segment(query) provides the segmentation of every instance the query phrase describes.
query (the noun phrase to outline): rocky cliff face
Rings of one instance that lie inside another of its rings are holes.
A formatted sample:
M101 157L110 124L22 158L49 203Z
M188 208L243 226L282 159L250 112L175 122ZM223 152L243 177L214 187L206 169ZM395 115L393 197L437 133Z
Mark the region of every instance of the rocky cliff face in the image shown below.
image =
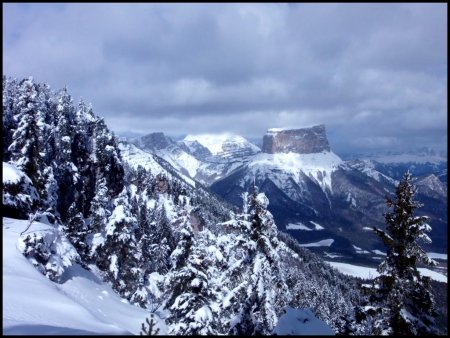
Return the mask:
M294 129L289 130L273 129L269 129L263 138L263 145L262 150L263 152L272 154L277 153L287 153L292 152L300 154L318 153L325 151L330 151L330 147L326 136L325 125L318 125L310 128Z
M178 144L182 149L186 149L185 151L190 153L196 158L200 160L205 160L212 156L211 152L205 147L197 141L195 140L193 141L179 141Z
M154 132L139 138L132 141L132 143L142 149L146 149L154 151L156 150L165 149L171 145L173 145L176 143L172 139L168 137L161 132Z

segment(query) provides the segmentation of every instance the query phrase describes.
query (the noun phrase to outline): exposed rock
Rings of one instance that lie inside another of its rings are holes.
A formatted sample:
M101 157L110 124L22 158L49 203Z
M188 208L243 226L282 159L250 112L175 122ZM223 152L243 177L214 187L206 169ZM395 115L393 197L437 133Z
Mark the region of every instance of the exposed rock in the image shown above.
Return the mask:
M244 157L253 155L259 152L259 148L252 144L244 138L239 136L235 136L226 140L222 144L222 148L223 152L219 154L221 156L225 158L229 158L233 160Z
M192 211L189 215L189 219L194 232L196 235L203 230L204 223L203 225L203 223L200 215L199 210L194 210L196 211Z
M168 190L168 182L165 176L157 176L156 179L156 187L158 192L161 193L166 193Z
M192 141L182 141L178 142L179 146L187 152L192 154L192 155L198 159L203 160L207 159L208 158L212 155L210 151L196 140Z
M134 140L132 143L142 149L146 149L154 151L157 150L164 149L176 143L172 139L161 132L154 132Z
M294 129L289 130L269 129L263 138L263 145L262 150L263 152L272 154L277 153L287 153L292 152L300 154L318 153L325 151L330 151L329 143L326 136L325 125L318 125L310 128Z

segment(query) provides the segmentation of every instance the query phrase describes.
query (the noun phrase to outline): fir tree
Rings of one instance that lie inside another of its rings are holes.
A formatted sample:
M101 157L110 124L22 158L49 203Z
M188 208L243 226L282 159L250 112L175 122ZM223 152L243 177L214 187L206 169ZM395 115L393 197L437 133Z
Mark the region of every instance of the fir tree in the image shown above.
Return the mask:
M87 236L88 232L81 212L77 212L75 201L69 208L67 215L67 224L65 228L65 232L69 240L73 245L76 249L82 259L88 258L89 250L87 242Z
M91 202L90 212L91 218L90 228L91 232L96 233L100 232L104 228L106 221L110 214L108 207L109 201L108 189L106 185L106 180L103 178L96 182L95 195Z
M8 148L11 144L13 140L13 134L16 129L18 124L14 116L16 113L17 108L16 107L18 86L17 82L13 79L7 78L3 75L3 142L3 161L9 161L11 157L11 153Z
M387 256L377 269L380 274L374 281L374 293L371 298L373 302L382 304L382 317L375 322L375 334L410 335L432 334L436 332L434 321L435 313L433 306L433 298L430 290L429 277L422 276L417 269L417 264L422 263L426 265L436 265L434 261L430 259L417 242L421 240L427 243L432 242L426 233L431 231L431 227L427 224L428 216L415 216L416 209L423 206L413 198L417 190L412 183L412 175L407 171L396 188L395 199L388 197L385 202L389 208L393 208L393 212L386 213L385 218L387 225L386 231L377 228L373 229L387 247Z
M147 317L146 320L146 322L148 326L148 328L146 328L144 323L142 323L142 325L140 335L149 336L154 335L158 335L159 331L159 328L154 329L155 325L154 316L153 312L150 316L150 321Z
M45 190L45 180L43 176L44 163L40 151L41 147L42 131L40 127L43 123L41 120L42 114L40 113L41 105L38 99L38 94L37 87L32 78L30 78L21 82L18 92L17 111L18 126L12 137L12 142L8 149L11 154L11 160L17 167L25 172L32 182L39 194L42 194Z
M117 141L113 134L108 129L103 119L98 118L95 122L93 142L93 163L96 169L95 174L96 179L105 178L108 189L111 192L112 196L116 196L122 191L124 184L124 170L117 145Z
M75 113L71 96L68 93L66 87L58 93L57 100L57 122L55 134L56 154L56 159L58 163L55 174L59 189L59 196L57 209L60 214L63 221L67 221L67 212L72 203L78 199L79 193L77 189L79 178L79 172L73 161L74 154L72 154L72 145L74 140L75 128Z
M226 307L230 307L233 314L230 319L230 334L253 335L270 334L277 323L277 318L286 304L289 294L284 278L283 272L280 268L280 259L277 250L278 244L276 227L273 221L273 217L267 209L268 199L263 193L259 194L257 189L254 185L251 195L245 194L244 199L244 213L237 222L231 222L232 227L240 232L243 236L235 243L241 248L245 248L239 261L232 265L227 273L238 283L227 286L231 289ZM232 303L243 305L234 308Z
M169 220L167 216L166 211L164 204L162 204L160 208L158 208L156 213L155 220L157 224L158 228L158 230L157 230L160 234L160 239L166 239L167 245L168 245L171 252L175 249L176 244L176 240Z
M218 291L212 284L212 276L208 272L211 262L203 242L195 243L192 229L189 224L185 224L181 231L181 240L172 255L173 268L169 274L166 281L166 287L169 291L165 308L169 310L170 314L167 319L169 326L169 334L182 335L214 335L218 333L219 326L219 322L217 313Z
M137 290L142 277L142 272L137 263L138 259L138 254L135 239L134 232L137 225L137 220L131 213L131 208L129 202L129 197L125 187L121 194L114 201L115 207L111 215L108 219L105 230L105 240L96 250L98 255L97 264L102 270L106 272L106 279L112 284L113 288L117 291L124 297L130 299Z

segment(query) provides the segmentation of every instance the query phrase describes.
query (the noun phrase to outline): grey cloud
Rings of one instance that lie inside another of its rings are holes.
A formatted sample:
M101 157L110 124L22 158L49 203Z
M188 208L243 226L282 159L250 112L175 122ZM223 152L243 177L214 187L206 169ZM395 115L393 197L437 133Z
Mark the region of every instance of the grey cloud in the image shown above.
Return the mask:
M34 76L37 81L47 82L55 89L67 85L76 100L80 96L93 103L95 112L105 117L113 129L119 132L139 132L162 131L174 135L205 132L235 132L258 138L268 127L285 126L297 127L318 123L325 123L337 150L365 149L393 146L401 148L427 145L445 148L447 129L447 27L446 4L174 4L4 4L3 45L3 63L5 74L17 77Z

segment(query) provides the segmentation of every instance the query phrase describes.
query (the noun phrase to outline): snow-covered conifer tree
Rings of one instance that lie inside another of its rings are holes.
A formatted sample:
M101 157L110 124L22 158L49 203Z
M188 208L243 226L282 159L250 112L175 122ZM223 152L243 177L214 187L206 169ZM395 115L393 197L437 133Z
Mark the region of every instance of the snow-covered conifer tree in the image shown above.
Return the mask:
M387 225L386 231L377 228L373 229L387 247L387 256L377 269L380 274L374 281L374 293L371 298L375 304L381 304L381 317L376 320L374 334L412 335L436 333L434 321L433 297L430 290L429 277L422 276L417 269L417 264L422 263L426 265L435 265L436 263L428 257L424 250L418 245L418 240L430 243L430 239L426 233L431 231L431 227L427 224L428 216L416 216L416 209L423 206L413 198L417 190L412 183L412 175L407 171L396 188L396 198L394 199L388 197L386 201L388 207L393 208L393 212L386 213L385 218Z
M182 335L213 335L218 334L220 326L218 318L218 290L214 285L214 279L210 272L213 260L207 250L206 239L202 241L201 239L195 240L193 231L189 223L185 223L182 227L180 233L181 238L176 248L172 254L172 270L170 271L165 284L168 291L168 297L165 306L170 312L166 322L169 324L169 334ZM209 236L205 233L198 236Z
M225 272L225 284L229 290L223 305L226 315L229 319L229 330L230 334L248 335L270 334L275 326L278 318L289 297L289 293L284 279L283 272L280 268L280 259L277 250L278 245L277 232L273 217L267 209L268 199L263 193L259 193L255 186L251 194L245 194L244 215L239 215L237 220L225 222L224 226L237 233L233 247L230 251L236 256L230 260L231 264Z
M105 178L108 189L111 192L112 196L116 196L122 191L124 184L124 171L117 144L117 141L113 134L109 131L103 119L98 118L95 123L93 142L93 153L94 165L96 169L95 175L96 179Z
M18 119L18 125L12 136L12 142L8 149L11 154L11 161L20 169L24 171L31 180L40 195L44 192L45 182L43 174L44 167L43 158L40 153L41 146L40 143L42 131L40 127L44 122L39 119L43 116L39 111L41 107L38 97L37 87L32 78L21 81L18 91L17 110L16 118Z
M11 154L8 148L11 145L14 131L17 129L17 121L14 117L17 108L16 108L18 85L16 80L8 78L3 76L3 138L3 161L10 161Z
M89 249L87 241L87 236L88 234L87 227L85 224L82 213L78 211L74 202L69 208L67 215L67 219L65 228L65 232L67 237L82 258L88 258Z
M106 272L106 279L112 283L114 289L118 291L123 297L131 297L136 291L138 282L142 276L142 272L137 265L138 256L134 233L137 223L136 218L131 214L128 194L126 188L120 194L114 201L115 207L107 222L104 235L105 239L103 243L96 249L98 256L97 263L100 268Z

